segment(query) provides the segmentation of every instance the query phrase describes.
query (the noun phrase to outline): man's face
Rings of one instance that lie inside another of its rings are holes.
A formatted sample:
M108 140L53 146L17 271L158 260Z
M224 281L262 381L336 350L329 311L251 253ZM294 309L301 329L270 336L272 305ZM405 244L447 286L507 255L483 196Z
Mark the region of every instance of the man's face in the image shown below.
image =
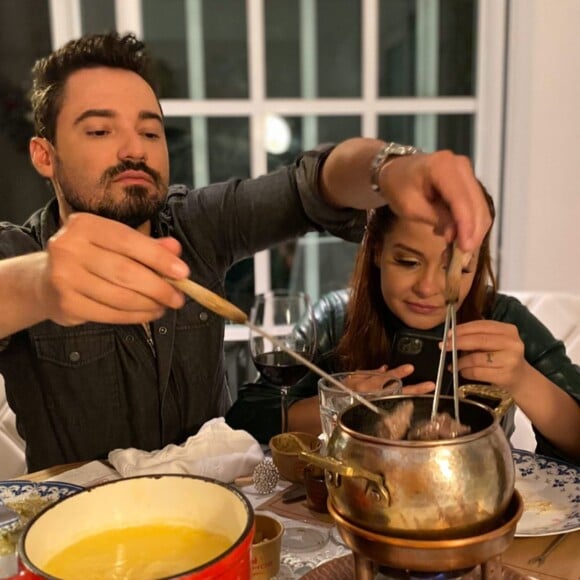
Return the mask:
M444 295L447 263L449 258L447 245L443 237L434 234L432 226L419 222L398 218L389 232L385 235L382 246L375 258L375 263L381 272L381 288L384 301L391 311L406 325L412 328L427 330L433 328L445 321L446 308ZM478 261L479 251L475 251L470 262L464 269L461 277L458 307L460 307L472 286Z
M61 109L56 121L55 153L52 180L55 186L63 218L72 212L81 211L92 213L119 221L136 228L145 223L162 208L167 193L169 174L168 151L159 104L150 86L137 74L126 70L101 67L81 70L72 74L66 82Z

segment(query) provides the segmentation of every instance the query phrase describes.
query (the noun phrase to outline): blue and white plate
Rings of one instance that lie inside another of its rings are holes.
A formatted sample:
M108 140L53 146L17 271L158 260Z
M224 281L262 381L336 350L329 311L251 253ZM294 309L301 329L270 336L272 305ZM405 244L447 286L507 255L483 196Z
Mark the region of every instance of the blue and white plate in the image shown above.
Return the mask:
M521 450L512 450L516 469L515 486L522 496L524 503L524 511L516 529L515 537L548 536L580 530L580 469L572 465L544 456Z
M47 505L60 499L74 494L83 489L82 487L75 485L56 481L39 483L23 480L12 480L8 481L0 481L0 504L4 504L11 506L16 502L39 498L46 500L46 504L42 503L41 510Z

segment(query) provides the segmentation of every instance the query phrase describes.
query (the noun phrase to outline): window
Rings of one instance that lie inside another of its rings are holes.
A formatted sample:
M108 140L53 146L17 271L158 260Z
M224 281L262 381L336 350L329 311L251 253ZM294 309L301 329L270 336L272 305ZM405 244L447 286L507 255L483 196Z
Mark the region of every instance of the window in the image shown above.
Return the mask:
M173 181L198 186L233 176L256 176L291 161L299 151L321 143L362 135L415 144L426 150L449 148L470 156L482 181L495 196L499 195L503 68L506 0L227 0L50 0L52 41L55 46L81 33L109 30L134 31L149 43L162 84L162 105L166 115ZM326 235L310 234L242 262L233 267L227 279L228 297L247 310L254 294L278 285L306 289L315 300L324 292L347 283L356 247ZM3 18L15 32L9 46L19 46L28 59L20 63L21 71L28 71L34 57L49 51L46 18L36 18L15 27L13 18ZM24 16L41 3L20 1L10 8ZM243 329L228 327L226 339L244 336ZM32 50L23 39L22 31L30 36Z

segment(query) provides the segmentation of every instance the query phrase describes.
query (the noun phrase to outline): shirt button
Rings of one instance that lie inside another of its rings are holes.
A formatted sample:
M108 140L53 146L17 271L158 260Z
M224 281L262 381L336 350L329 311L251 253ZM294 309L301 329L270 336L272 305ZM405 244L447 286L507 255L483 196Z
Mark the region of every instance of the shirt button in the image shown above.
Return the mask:
M207 321L208 319L208 313L206 312L201 312L199 315L199 319L203 322Z
M72 362L78 362L81 358L81 354L77 351L73 351L69 353L69 360Z
M133 343L134 341L135 340L133 335L126 335L125 338L125 342L128 343Z
M167 334L168 328L164 326L160 326L158 330L159 334L163 335Z

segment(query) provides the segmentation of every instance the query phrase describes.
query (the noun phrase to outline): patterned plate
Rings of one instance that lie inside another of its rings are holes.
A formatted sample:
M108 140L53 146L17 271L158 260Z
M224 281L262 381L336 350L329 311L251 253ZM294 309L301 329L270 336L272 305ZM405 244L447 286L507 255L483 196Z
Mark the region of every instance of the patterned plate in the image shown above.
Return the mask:
M0 503L4 503L11 507L16 503L28 500L47 500L38 503L41 510L47 505L67 496L72 495L83 489L82 487L71 484L59 482L48 482L38 483L22 480L12 480L10 481L0 481Z
M515 487L522 495L524 503L524 511L522 517L517 526L515 536L522 537L555 535L580 530L580 469L572 465L544 456L521 450L512 450L516 469Z

